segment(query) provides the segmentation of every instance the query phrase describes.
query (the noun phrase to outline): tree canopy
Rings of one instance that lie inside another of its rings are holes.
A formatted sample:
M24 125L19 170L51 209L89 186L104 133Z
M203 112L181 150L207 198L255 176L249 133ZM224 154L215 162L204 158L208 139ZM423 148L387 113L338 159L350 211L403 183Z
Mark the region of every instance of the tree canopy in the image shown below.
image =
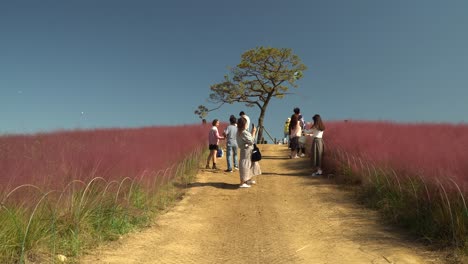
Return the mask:
M211 109L201 104L195 112L200 118L206 117L209 112L218 109L224 104L243 103L248 107L252 107L257 106L260 110L260 114L258 122L258 141L262 140L263 130L263 120L269 103L272 98L282 98L289 93L290 87L297 88L296 81L303 77L303 73L307 68L301 61L299 57L293 53L291 49L287 48L257 47L254 49L248 50L241 55L241 62L230 70L230 74L224 76L224 81L210 86L211 92L209 95L208 102L218 105Z

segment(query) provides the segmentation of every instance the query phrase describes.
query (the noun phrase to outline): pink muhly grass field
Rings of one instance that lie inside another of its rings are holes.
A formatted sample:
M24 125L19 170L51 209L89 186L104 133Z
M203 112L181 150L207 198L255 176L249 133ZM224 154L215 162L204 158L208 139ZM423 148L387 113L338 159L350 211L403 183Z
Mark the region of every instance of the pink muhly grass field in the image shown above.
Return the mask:
M400 175L409 175L420 176L428 180L438 180L444 182L452 178L462 189L466 191L468 180L468 124L402 124L387 122L347 121L349 122L327 122L325 137L326 147L333 151L340 150L352 156L355 164L359 158L363 162L369 162L374 166L382 168L391 168Z
M67 131L29 135L12 135L0 136L0 191L10 189L22 184L33 184L47 188L59 188L77 179L87 181L95 177L102 177L107 180L121 179L125 177L133 178L140 177L145 173L156 175L159 170L163 170L182 160L193 152L206 144L209 127L200 125L187 125L183 126L159 127L150 127L131 129L101 129L85 131Z
M362 201L374 208L379 209L385 219L409 228L429 241L436 241L442 245L451 245L466 250L468 243L468 209L467 205L468 181L468 124L402 124L387 122L347 121L349 122L327 122L324 138L325 144L324 160L325 170L335 172L340 179L348 183L359 183L358 193Z

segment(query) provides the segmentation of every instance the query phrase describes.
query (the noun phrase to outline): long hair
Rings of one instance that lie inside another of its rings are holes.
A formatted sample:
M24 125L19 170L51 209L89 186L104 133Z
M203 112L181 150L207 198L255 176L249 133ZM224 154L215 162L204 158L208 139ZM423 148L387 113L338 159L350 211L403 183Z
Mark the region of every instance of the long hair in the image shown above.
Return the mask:
M237 120L235 116L233 115L231 115L229 119L231 125L235 125Z
M321 131L324 131L325 129L325 127L320 116L321 115L315 114L313 117L314 124L313 126L317 129Z
M237 120L238 133L240 133L244 130L246 129L246 124L247 122L245 118L242 117Z
M290 131L296 128L296 127L298 123L298 116L295 114L294 113L291 117L291 119L289 127Z

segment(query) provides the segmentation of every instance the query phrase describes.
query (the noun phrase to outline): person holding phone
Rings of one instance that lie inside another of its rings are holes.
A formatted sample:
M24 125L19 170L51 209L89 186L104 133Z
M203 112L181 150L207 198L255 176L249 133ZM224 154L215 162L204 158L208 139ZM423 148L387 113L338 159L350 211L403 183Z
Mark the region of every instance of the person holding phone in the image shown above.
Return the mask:
M319 176L323 174L322 167L322 158L324 150L324 146L323 135L325 128L325 126L320 115L316 113L312 118L314 123L310 131L311 133L306 134L313 137L313 142L311 151L312 159L312 164L316 171L310 176Z
M252 178L253 176L260 175L261 171L258 162L251 162L251 156L252 152L254 143L254 138L252 135L255 135L256 131L256 127L254 125L252 128L252 134L246 129L247 120L242 117L238 119L237 124L238 131L237 134L237 143L240 150L239 168L240 176L240 188L247 188L251 187L251 185L256 183Z

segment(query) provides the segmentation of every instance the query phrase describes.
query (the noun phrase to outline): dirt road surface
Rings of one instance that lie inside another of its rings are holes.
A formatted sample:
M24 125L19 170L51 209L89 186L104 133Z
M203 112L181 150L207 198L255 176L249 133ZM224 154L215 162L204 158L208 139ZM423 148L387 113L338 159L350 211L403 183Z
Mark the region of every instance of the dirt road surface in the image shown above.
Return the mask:
M152 226L140 232L130 234L117 241L101 247L82 258L80 263L250 263L369 263L378 264L401 263L444 263L444 257L427 249L413 238L382 223L375 212L364 208L356 203L348 192L341 190L326 177L310 177L311 171L308 158L288 159L288 148L280 145L260 145L263 156L261 163L263 174L257 177L257 184L249 188L239 189L239 171L231 173L225 172L226 162L224 157L217 162L222 169L217 171L202 169L185 196L176 206L157 218Z

